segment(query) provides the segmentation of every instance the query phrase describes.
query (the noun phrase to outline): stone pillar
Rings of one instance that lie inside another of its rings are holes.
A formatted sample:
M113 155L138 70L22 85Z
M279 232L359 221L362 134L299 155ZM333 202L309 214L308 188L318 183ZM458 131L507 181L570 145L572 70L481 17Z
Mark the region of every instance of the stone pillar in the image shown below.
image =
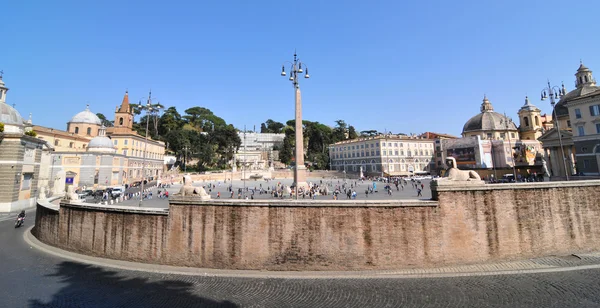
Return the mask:
M295 151L296 167L294 175L294 182L297 188L303 187L305 188L308 186L306 182L306 172L304 164L303 138L302 115L301 93L298 86L296 86L295 99Z

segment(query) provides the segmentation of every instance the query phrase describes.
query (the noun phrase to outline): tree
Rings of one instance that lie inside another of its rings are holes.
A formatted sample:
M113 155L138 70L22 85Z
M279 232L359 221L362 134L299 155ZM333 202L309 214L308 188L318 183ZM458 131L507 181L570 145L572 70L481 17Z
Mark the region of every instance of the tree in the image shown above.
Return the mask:
M339 120L335 121L337 125L334 129L333 132L333 141L335 142L342 141L348 139L347 133L348 131L347 124L342 120Z
M101 125L104 125L106 127L112 127L113 125L113 121L109 121L102 113L97 113L96 115L101 121Z
M349 126L348 129L348 139L357 139L358 137L358 135L354 126Z
M267 133L269 132L267 127L265 123L261 123L261 128L260 132L263 133Z
M209 109L201 107L193 107L185 110L186 115L182 118L186 119L188 123L199 131L206 132L213 130L217 127L226 125L226 122L221 118L213 114Z
M163 114L161 115L158 127L158 133L162 136L166 135L169 132L173 130L181 129L183 125L182 117L176 109L176 107L170 107L165 110Z

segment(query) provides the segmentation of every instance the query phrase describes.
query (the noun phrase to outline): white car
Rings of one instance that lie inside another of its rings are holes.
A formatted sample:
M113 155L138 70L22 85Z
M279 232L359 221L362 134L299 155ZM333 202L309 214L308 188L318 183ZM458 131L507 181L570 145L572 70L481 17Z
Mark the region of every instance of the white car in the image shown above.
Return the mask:
M111 193L112 197L115 198L122 196L124 191L121 187L114 187L116 188L112 188Z

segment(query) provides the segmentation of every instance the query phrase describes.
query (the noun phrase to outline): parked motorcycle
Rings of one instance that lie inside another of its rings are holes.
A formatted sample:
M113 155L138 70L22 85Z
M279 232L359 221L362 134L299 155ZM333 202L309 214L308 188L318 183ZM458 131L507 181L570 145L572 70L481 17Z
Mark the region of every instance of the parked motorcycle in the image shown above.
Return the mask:
M18 217L15 223L15 228L19 228L24 222L24 217Z

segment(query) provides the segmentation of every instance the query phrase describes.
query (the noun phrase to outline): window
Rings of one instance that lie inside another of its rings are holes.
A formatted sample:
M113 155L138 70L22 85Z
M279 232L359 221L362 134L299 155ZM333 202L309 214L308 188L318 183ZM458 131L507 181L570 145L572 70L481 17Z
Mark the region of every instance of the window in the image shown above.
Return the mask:
M537 126L541 125L539 123L539 117L537 116L535 116L535 125Z
M79 132L79 127L75 127L75 131L74 129L75 134L78 134Z
M578 131L578 136L583 136L585 135L584 126L579 126L577 127Z
M59 140L57 139L55 139L54 144L54 146L59 146Z
M361 149L364 149L364 144L361 144Z
M529 121L528 117L524 117L523 119L524 119L525 126L528 127L529 127Z
M70 142L69 144L69 148L73 148L74 146L74 142Z
M376 152L377 157L378 156L380 156L380 152L378 149Z
M590 168L590 161L586 159L586 160L583 161L584 169L586 169Z
M395 153L396 156L400 155L399 154L398 150L396 150Z
M600 133L600 123L596 124L596 130L599 135Z
M128 150L123 150L123 152L122 152L124 156L128 156L127 155Z
M410 157L412 157L412 154L410 150L407 151L407 156Z
M118 140L114 140L113 142L115 146L118 145Z
M375 154L375 153L372 149L371 151L371 156L374 156Z
M515 133L511 133L511 138L515 139L513 138L515 138Z
M24 173L23 176L23 178L21 190L29 190L31 186L31 181L33 177L33 173Z
M487 133L487 139L492 139L493 137L492 133Z
M119 125L123 125L123 121L124 123L122 116L119 120Z
M594 105L589 107L591 116L599 116L600 114L600 105Z
M378 142L374 145L377 147L379 147L379 142Z
M578 119L582 118L581 117L581 112L579 108L577 108L573 111L575 111L575 117Z
M571 123L569 119L567 122L567 126L570 128L571 127Z
M370 147L373 148L374 148L374 144L370 144Z
M382 151L384 156L387 154L386 150L384 150Z
M128 140L126 139L125 138L124 143L125 146L128 145Z
M437 152L436 155L437 157L441 157L441 153L439 152Z
M91 135L91 129L89 126L87 129L87 135Z
M500 136L500 138L504 140L505 138L506 140L506 134L505 133L501 133Z

